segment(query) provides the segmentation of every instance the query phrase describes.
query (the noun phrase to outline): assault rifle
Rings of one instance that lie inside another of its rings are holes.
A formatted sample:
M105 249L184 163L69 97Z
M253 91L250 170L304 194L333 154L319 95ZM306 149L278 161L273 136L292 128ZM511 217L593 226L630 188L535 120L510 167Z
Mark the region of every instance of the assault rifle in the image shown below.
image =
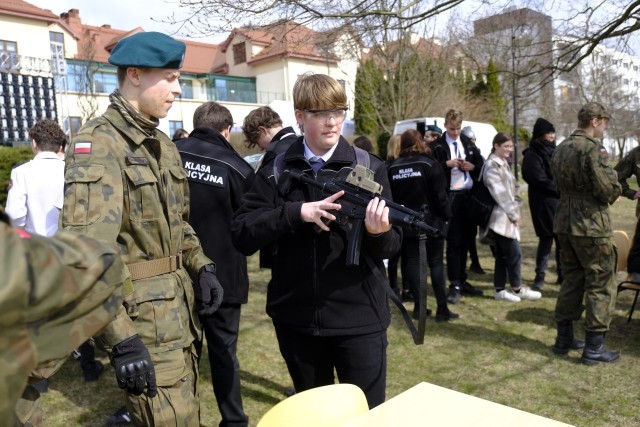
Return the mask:
M340 203L341 209L336 213L337 220L343 224L348 221L352 221L352 228L351 235L348 240L347 253L347 265L359 265L360 251L363 232L363 224L368 204L375 196L384 201L389 210L389 220L392 224L416 231L427 235L436 236L440 230L426 223L427 209L418 212L396 203L381 196L382 186L373 180L374 173L369 169L361 165L356 165L352 170L348 168L342 170L348 172L346 176L341 170L336 177L328 181L317 180L310 177L298 169L289 170L289 177L308 185L322 190L323 194L329 196L344 190L344 194L335 203Z

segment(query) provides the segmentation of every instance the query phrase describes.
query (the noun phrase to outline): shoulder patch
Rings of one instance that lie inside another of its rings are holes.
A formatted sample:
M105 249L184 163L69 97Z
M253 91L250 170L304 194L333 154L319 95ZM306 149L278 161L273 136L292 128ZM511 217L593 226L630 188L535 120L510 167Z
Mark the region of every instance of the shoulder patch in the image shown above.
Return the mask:
M79 141L74 144L74 149L73 154L90 154L92 149L92 142L84 141Z

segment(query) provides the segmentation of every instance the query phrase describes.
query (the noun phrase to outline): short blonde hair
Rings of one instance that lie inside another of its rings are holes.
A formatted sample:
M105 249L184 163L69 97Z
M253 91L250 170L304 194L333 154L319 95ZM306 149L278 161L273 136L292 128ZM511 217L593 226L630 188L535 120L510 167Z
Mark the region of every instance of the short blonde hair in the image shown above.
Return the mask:
M463 114L461 111L453 109L449 109L445 114L445 124L461 125L463 120Z
M347 98L343 88L336 80L329 76L322 74L305 73L298 78L293 88L293 95L294 107L296 110L315 109L347 109Z

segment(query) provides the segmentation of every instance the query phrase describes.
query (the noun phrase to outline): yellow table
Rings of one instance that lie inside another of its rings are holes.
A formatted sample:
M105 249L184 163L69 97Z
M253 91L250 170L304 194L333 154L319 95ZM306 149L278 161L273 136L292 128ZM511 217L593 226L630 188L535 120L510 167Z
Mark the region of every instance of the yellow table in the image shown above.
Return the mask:
M422 382L371 410L346 423L341 427L418 427L422 426L471 427L557 427L570 425L462 393L428 383Z

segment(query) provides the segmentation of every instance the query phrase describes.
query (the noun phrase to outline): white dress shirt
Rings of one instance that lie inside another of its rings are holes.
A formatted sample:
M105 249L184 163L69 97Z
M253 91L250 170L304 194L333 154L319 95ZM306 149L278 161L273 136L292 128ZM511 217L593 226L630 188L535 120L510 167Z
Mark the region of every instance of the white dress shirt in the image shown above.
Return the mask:
M11 173L11 187L8 193L6 208L6 212L16 226L21 227L32 233L48 236L54 235L58 228L58 219L63 203L64 181L64 169L65 163L53 152L40 152L30 161L13 169Z

